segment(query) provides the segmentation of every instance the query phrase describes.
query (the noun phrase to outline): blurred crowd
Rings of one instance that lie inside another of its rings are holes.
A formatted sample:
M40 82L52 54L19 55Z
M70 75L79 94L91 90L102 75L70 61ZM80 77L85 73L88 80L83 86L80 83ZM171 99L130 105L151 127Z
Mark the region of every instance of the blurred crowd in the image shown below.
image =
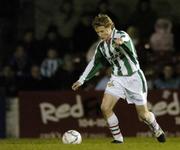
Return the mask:
M129 20L125 23L119 22L116 15L113 14L110 10L110 3L104 0L100 1L95 12L83 12L78 18L74 17L73 6L73 0L64 0L60 10L63 15L63 27L62 32L59 32L58 25L50 24L43 38L37 40L35 36L35 29L29 29L25 30L22 37L13 41L10 52L1 63L0 70L0 89L6 96L16 96L19 91L30 90L70 90L73 82L77 80L92 57L96 46L98 42L98 38L91 25L92 18L99 13L105 13L109 15L115 23L115 27L120 30L125 30L131 37L136 48L138 54L141 67L145 74L147 81L149 90L158 89L180 89L180 55L178 39L180 34L179 29L180 26L175 24L172 16L168 17L161 16L152 9L150 0L139 0L135 11L130 15ZM85 85L83 90L89 90L93 89L98 90L104 90L107 83L110 77L111 72L110 68L107 68L98 73L96 78ZM76 24L73 27L71 26L72 22Z

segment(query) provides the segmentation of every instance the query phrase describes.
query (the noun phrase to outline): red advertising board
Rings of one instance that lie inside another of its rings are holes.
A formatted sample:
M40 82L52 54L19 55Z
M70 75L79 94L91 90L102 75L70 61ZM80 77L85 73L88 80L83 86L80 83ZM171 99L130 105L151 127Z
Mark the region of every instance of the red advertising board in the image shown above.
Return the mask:
M89 137L98 136L109 136L110 134L105 121L102 116L100 109L101 100L104 92L91 91L87 92L83 91L77 92L79 93L68 91L60 92L21 92L19 95L19 113L20 133L20 137L56 137L60 136L67 130L71 129L75 129L81 132L85 136ZM149 100L148 105L150 109L154 112L159 123L166 132L172 136L176 136L180 135L180 98L179 100L180 91L175 91L167 90L161 91L150 91L148 98ZM126 136L152 136L147 126L138 120L134 105L129 105L123 100L119 100L119 101L115 108L115 112L119 118L120 126L122 133Z

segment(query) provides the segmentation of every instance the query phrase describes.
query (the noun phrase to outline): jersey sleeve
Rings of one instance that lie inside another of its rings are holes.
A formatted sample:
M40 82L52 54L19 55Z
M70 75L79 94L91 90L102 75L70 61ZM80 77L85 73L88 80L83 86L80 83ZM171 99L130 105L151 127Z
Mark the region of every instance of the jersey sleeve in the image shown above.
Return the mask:
M97 48L95 53L91 61L90 61L82 75L80 77L78 81L82 84L86 81L87 81L93 77L94 77L97 72L102 68L105 66L108 66L109 64L102 54L99 48Z

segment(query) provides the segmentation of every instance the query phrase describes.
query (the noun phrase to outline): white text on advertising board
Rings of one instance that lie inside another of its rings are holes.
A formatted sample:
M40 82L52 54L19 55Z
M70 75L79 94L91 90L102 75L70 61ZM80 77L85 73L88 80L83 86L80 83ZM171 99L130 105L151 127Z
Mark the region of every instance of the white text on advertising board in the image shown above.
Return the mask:
M51 121L52 122L57 122L61 120L59 119L62 119L70 117L70 116L74 118L79 118L83 116L84 115L84 111L81 98L80 95L77 95L76 98L76 104L75 104L71 106L71 105L67 103L62 103L64 104L60 105L56 108L56 106L52 105L54 104L48 102L44 102L40 103L40 109L42 121L45 125L46 124Z

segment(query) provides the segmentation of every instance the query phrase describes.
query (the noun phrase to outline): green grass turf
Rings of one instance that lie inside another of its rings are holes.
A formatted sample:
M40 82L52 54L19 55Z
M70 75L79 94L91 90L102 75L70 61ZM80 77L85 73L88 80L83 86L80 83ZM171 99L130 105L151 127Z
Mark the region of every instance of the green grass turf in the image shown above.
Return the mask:
M113 139L107 138L93 138L83 139L83 140L82 144L76 145L68 145L62 144L61 139L10 139L0 140L0 150L180 150L180 137L168 138L166 143L159 143L154 139L149 137L147 138L139 138L141 137L133 138L129 138L125 137L124 142L123 144L112 144L109 142Z

